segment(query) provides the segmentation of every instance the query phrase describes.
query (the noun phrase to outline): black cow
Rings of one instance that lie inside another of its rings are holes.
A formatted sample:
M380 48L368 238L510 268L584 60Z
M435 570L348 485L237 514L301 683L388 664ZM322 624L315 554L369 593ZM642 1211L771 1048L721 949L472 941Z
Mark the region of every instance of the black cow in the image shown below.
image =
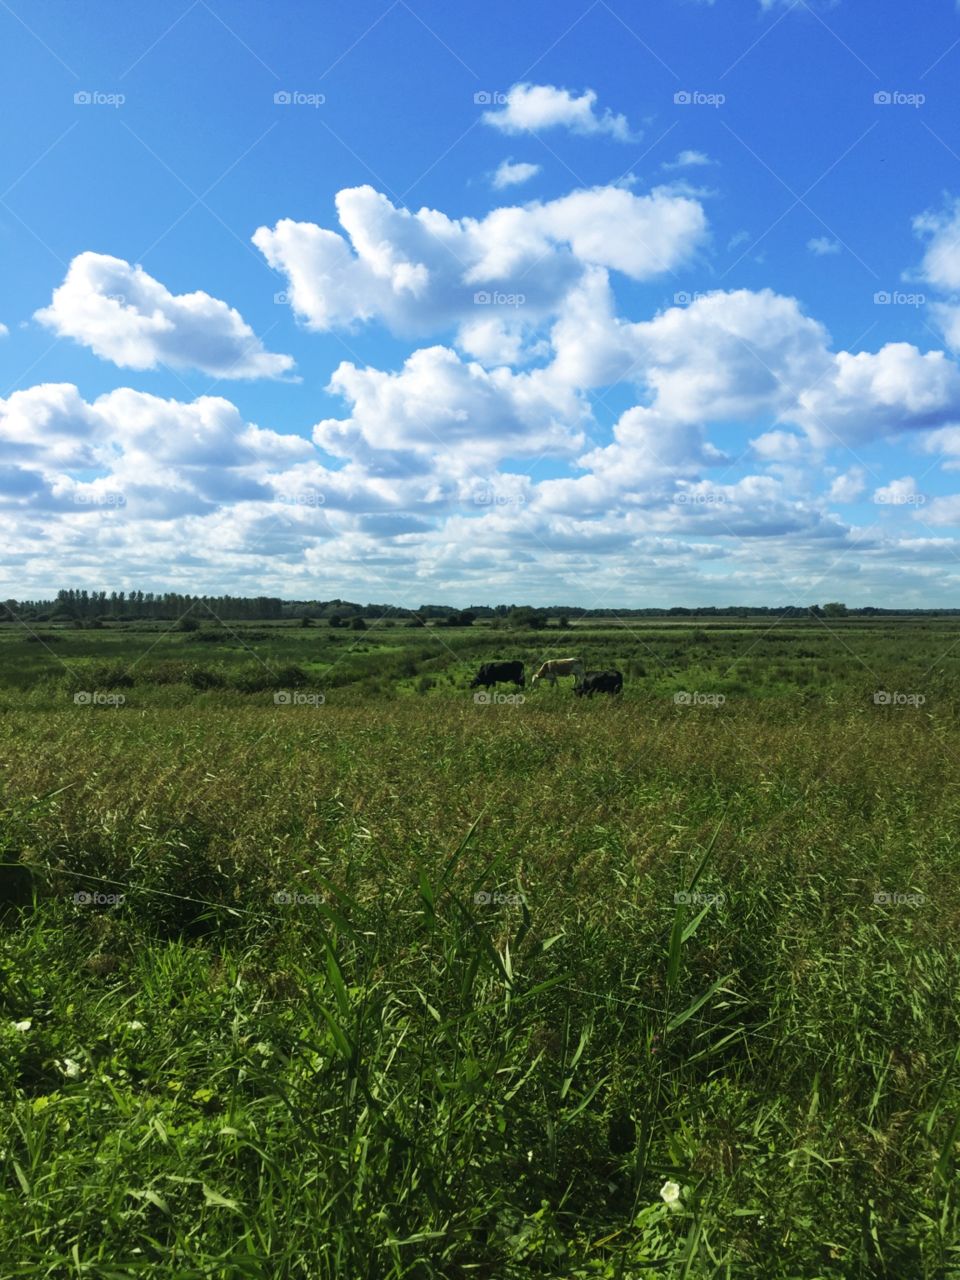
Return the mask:
M596 672L587 672L575 688L574 692L579 696L585 695L591 698L595 692L603 692L611 694L618 694L622 692L623 684L623 676L621 672L613 670Z
M524 687L524 663L517 661L511 662L497 662L483 663L469 687L474 688L478 686L490 687L500 682L512 682L520 688Z

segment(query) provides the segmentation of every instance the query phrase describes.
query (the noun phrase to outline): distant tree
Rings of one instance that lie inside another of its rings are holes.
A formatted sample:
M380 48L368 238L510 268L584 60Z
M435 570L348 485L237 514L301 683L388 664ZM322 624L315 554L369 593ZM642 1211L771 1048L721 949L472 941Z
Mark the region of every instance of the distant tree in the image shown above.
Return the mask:
M512 626L521 627L537 630L544 629L548 623L548 616L544 611L535 609L529 606L513 607L509 615L509 620Z
M363 631L367 629L367 625L362 616L356 614L350 621L350 629L357 631Z
M567 629L570 625L569 618L565 615L560 615L558 620L558 624L559 628L563 629Z
M847 607L844 603L838 602L828 602L823 605L823 615L826 617L845 617L848 613Z
M328 618L328 626L331 628L340 628L343 624L343 620L340 615L334 614Z
M301 619L299 624L301 628L307 628L312 626L312 622L311 618L305 615Z
M177 624L177 630L184 632L196 632L199 628L199 624L196 619L186 616L180 619Z

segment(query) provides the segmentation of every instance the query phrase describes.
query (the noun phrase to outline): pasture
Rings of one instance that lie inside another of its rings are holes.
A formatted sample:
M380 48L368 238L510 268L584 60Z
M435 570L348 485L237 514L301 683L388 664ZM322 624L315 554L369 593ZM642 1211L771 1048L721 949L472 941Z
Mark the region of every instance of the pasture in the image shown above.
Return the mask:
M0 626L1 918L0 1273L12 1277L294 1277L298 1280L513 1277L888 1277L907 1280L960 1276L957 1169L960 1122L960 638L951 619L598 623L540 632L375 625L358 632L280 623L232 623L183 634L157 622L83 630ZM622 696L576 699L571 680L491 697L467 687L483 661L573 656L626 677Z

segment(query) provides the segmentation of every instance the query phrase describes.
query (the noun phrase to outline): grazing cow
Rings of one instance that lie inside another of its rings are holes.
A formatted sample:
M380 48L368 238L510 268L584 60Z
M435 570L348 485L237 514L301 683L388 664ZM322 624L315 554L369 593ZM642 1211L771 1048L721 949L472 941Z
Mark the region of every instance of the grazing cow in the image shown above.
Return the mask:
M558 676L572 675L576 678L584 676L584 668L582 662L576 658L566 658L545 661L531 679L531 687L535 687L541 679L548 680L555 688Z
M586 673L575 687L575 693L579 696L585 695L591 698L595 692L603 692L611 694L618 694L622 692L623 684L623 676L621 672L614 670Z
M524 663L517 661L493 662L482 664L476 676L470 684L470 689L479 686L489 687L501 682L512 682L520 688L524 687Z

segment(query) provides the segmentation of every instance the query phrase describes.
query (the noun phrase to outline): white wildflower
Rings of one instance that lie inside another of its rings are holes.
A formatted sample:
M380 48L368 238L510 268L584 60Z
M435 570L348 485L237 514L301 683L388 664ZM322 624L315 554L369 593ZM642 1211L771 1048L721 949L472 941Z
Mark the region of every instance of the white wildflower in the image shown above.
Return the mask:
M659 1193L664 1202L669 1205L673 1205L679 1201L681 1188L676 1182L668 1180L662 1186Z
M31 1029L32 1019L28 1018L12 1024L17 1032L26 1032Z

